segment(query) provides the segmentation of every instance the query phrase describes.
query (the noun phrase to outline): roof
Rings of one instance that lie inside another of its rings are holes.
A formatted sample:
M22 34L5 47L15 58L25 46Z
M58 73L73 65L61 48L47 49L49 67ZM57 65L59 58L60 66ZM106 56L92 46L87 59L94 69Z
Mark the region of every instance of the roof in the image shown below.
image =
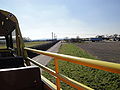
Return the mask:
M4 15L0 9L0 36L5 36L9 34L15 29L16 23L13 21L8 18L13 16L11 15L13 14L9 13L8 16Z

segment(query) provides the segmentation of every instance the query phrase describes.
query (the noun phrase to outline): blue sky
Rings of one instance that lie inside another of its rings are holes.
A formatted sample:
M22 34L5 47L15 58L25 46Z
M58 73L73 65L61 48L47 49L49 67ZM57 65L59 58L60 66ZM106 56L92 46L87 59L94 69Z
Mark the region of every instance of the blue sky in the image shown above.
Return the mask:
M19 21L21 29L21 31L24 37L29 37L32 39L36 39L51 38L51 33L54 32L57 36L59 38L69 37L69 38L78 36L81 37L91 37L96 35L100 35L105 34L103 35L109 34L107 35L118 33L116 34L120 34L120 0L0 0L0 9L6 10L11 12L14 14L15 14Z

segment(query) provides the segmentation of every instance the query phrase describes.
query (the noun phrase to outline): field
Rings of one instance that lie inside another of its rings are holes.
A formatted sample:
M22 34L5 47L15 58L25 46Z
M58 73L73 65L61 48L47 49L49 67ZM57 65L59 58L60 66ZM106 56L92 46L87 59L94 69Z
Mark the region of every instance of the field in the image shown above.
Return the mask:
M49 42L45 41L38 41L36 42L26 42L24 43L26 47L30 47L42 44L47 43ZM0 49L5 48L7 47L3 44L0 44ZM15 44L14 45L15 47Z
M88 52L94 56L98 59L111 62L120 63L120 42L88 42L86 43L78 43L77 46L83 49L87 52Z
M120 90L120 75L104 71L87 67L81 65L77 65L69 62L59 60L59 70L61 74L62 72L62 74L67 76L75 80L88 86L97 90ZM83 57L88 58L95 59L97 58L93 56L87 52L82 49L81 49L77 46L74 44L63 44L60 48L59 53L75 56L79 57ZM43 75L47 78L54 83L55 83L55 78L46 72L43 72ZM64 84L66 83L61 82L61 86L63 89L64 90L69 90L67 89L74 90L74 88L72 88L68 85ZM47 66L52 69L54 70L54 61L52 60Z
M35 42L25 42L25 46L28 47L30 47L42 44L48 43L48 41L39 41Z

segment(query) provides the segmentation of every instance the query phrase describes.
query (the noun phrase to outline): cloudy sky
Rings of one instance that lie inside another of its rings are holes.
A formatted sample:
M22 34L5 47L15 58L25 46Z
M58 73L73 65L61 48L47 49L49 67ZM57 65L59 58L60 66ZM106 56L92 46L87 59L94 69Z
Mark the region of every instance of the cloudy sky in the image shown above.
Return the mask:
M98 35L106 34L104 35L116 34L114 33L120 34L120 0L0 0L0 9L7 10L5 11L9 11L14 14L15 14L19 21L20 27L21 27L21 31L24 37L29 37L32 39L40 39L51 38L51 33L54 32L57 36L58 38L62 38L69 37L69 38L78 36L81 37L90 37L100 34Z

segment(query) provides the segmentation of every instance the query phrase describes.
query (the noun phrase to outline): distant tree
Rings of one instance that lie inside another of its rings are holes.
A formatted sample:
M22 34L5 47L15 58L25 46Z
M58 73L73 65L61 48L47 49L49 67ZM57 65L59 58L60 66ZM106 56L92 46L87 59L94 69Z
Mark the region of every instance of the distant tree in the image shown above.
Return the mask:
M66 37L63 39L67 42L70 40L68 39L70 38Z
M113 38L116 38L120 35L117 34L112 35L115 37Z
M81 42L81 40L79 36L76 37L76 42Z
M97 35L96 38L105 38L105 35Z
M23 41L26 42L28 42L32 40L28 37L23 37Z
M120 35L117 36L120 38Z
M77 36L76 39L79 39L79 36Z

